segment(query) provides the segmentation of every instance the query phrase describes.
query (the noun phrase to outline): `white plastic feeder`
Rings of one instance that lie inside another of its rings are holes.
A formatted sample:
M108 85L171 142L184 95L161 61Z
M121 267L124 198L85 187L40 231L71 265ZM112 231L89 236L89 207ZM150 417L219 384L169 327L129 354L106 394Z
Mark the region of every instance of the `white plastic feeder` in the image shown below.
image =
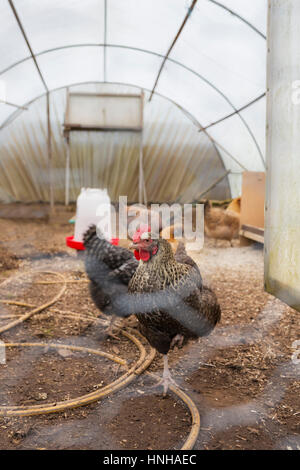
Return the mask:
M107 189L86 188L82 188L80 194L77 199L77 204L74 237L67 237L67 245L78 250L84 249L83 243L83 236L87 229L93 224L99 227L105 238L110 241L111 239L111 211L110 200Z

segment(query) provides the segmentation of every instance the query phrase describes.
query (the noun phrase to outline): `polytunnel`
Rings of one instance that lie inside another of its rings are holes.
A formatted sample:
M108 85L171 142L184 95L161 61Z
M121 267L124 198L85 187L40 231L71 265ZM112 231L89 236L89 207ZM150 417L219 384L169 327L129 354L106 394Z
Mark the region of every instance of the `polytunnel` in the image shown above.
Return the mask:
M300 450L299 404L300 388L300 182L300 53L300 0L0 0L0 450L93 450L97 465L179 464L201 464L205 450Z
M50 196L49 181L51 174L55 202L63 202L65 197L66 145L63 129L67 92L110 94L143 93L143 169L148 201L194 201L204 196L219 199L239 196L242 171L265 171L265 91L267 2L260 0L192 0L127 0L64 0L0 0L1 29L0 54L0 168L0 200L4 202L15 201L48 201ZM137 134L132 132L87 132L73 132L70 143L70 198L75 201L81 186L107 187L112 200L125 193L130 201L138 200L138 151Z

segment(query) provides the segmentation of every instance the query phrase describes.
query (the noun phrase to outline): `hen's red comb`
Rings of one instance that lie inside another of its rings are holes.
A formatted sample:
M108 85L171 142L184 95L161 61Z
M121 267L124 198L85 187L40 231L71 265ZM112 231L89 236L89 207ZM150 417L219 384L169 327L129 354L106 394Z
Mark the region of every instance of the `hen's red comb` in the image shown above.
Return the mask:
M136 243L140 241L140 238L143 233L147 232L151 232L151 227L147 225L143 224L145 225L141 225L139 229L137 230L133 236L133 242Z

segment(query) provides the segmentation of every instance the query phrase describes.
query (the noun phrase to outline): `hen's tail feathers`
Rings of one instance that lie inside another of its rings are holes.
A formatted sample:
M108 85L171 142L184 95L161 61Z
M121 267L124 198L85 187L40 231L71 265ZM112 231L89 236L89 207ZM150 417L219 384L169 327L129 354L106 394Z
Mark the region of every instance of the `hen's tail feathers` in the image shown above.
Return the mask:
M216 295L214 291L209 287L206 285L204 285L203 288L201 295L201 300L202 308L206 315L212 325L216 325L221 319L221 308Z
M178 244L178 246L175 255L175 260L179 263L186 264L196 269L197 271L200 275L201 276L199 268L197 264L191 257L187 255L186 249L184 244L181 240Z
M83 243L85 247L88 247L90 241L94 239L95 236L97 236L96 227L95 225L91 225L85 233L84 232L83 239Z
M187 256L187 254L185 246L183 242L181 241L179 241L178 244L176 251L176 256L183 255Z

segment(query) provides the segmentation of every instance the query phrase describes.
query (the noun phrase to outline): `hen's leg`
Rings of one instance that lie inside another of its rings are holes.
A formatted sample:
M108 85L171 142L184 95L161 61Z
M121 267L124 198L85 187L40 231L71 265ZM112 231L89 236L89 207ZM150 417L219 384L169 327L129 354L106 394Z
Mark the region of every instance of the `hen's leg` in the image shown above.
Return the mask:
M163 393L164 397L166 395L169 387L171 385L175 386L177 388L181 388L174 380L171 375L168 365L168 357L166 353L163 357L164 365L163 376L155 386L156 387L161 385L162 383L164 392Z
M169 386L169 385L173 385L177 387L179 387L178 386L172 377L168 366L168 356L166 355L163 356L164 365L163 376L162 380L164 392L164 394L165 396L168 390Z
M115 326L116 315L112 314L111 317L110 323L106 331L107 336L111 337L115 339L119 339L117 335L113 333ZM118 329L119 331L119 328Z
M178 344L178 348L181 348L184 340L184 336L180 334L176 334L178 335L174 336L171 342L170 348L172 348L177 344Z

